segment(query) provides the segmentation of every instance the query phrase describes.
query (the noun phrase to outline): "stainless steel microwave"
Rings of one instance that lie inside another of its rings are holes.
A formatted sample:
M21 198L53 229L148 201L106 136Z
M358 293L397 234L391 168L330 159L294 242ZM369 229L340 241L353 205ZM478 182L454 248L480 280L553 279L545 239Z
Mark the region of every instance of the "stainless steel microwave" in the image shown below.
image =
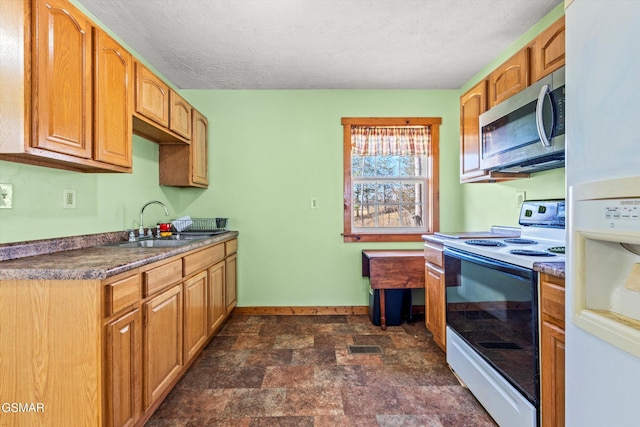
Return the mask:
M565 71L564 66L479 116L480 128L481 154L480 165L483 170L510 172L534 172L562 167L565 163Z

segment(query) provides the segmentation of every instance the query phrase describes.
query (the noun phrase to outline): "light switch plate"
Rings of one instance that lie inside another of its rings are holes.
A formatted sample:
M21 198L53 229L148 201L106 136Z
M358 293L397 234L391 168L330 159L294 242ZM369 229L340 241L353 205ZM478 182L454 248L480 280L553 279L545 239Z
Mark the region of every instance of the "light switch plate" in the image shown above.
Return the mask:
M526 192L522 190L518 190L516 194L517 194L517 207L520 208L525 200L526 200Z
M0 209L13 209L13 184L0 183Z

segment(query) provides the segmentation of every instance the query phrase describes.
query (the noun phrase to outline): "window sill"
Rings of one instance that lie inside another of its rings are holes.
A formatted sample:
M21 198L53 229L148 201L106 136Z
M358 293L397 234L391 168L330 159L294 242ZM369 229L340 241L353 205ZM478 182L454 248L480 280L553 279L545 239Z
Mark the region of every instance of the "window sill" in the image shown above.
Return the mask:
M345 243L370 242L418 242L422 241L423 234L342 234Z

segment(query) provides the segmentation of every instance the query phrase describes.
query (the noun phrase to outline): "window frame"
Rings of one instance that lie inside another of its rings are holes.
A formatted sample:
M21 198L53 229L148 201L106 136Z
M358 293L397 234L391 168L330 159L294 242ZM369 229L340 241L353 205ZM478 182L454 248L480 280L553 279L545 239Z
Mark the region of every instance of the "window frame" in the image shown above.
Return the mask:
M366 117L360 118L344 117L340 120L343 127L343 234L344 242L405 242L422 241L422 234L431 234L439 229L439 129L442 119L438 117L397 117L393 118L377 117ZM427 202L427 210L426 233L381 233L359 232L354 234L352 230L353 196L351 145L351 126L369 126L376 127L399 126L430 126L431 141L426 158L426 164L428 172L426 186Z

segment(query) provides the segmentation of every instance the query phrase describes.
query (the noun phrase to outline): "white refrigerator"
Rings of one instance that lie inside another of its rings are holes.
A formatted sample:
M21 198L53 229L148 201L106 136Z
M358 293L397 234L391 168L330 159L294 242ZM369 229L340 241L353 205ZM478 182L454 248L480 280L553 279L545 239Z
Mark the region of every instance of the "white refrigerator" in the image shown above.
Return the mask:
M601 334L592 331L607 330L607 318L592 328L581 326L578 312L584 298L587 306L590 293L607 300L613 311L632 310L628 318L638 317L640 305L632 300L640 295L640 289L630 290L626 267L615 264L622 258L608 255L620 250L630 265L640 261L640 256L627 254L619 244L597 240L598 233L586 233L586 237L578 237L577 229L592 227L590 221L609 227L621 242L627 239L624 226L631 225L629 235L640 236L640 223L637 213L640 202L640 179L612 180L617 178L640 177L640 0L566 0L566 142L567 146L566 175L569 199L575 196L577 189L589 182L601 182L580 194L584 197L590 191L602 200L589 204L570 203L566 279L566 425L580 427L623 426L640 426L640 357L637 349L640 343L632 328L640 330L633 320L620 328L630 328L628 337L616 336L616 326ZM616 197L624 197L636 204L616 204L606 199L609 191ZM614 281L626 281L628 287L608 288ZM617 304L626 302L631 307L617 308ZM619 298L620 291L631 297ZM603 263L597 268L588 264ZM585 316L582 325L590 324ZM614 215L622 211L622 219Z

